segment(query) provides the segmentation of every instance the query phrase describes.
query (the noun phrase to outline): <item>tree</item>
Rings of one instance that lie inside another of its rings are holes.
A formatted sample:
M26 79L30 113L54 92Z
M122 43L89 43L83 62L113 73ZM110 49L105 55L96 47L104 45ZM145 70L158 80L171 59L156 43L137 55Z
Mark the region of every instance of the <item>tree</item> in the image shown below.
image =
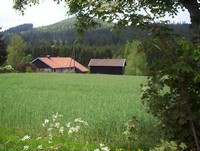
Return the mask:
M142 53L143 52L138 52L138 51L137 47L141 44L140 43L139 41L133 41L132 43L128 42L127 43L125 49L125 55L127 62L126 70L125 70L127 75L146 75L146 56L144 52Z
M143 43L143 47L139 48L152 55L148 64L149 70L151 71L146 84L143 85L141 93L141 98L148 106L148 110L154 115L158 118L160 127L168 138L173 139L180 143L180 142L184 142L188 145L188 150L196 148L196 150L200 150L199 146L200 130L200 121L199 123L200 115L200 86L200 70L199 66L200 60L200 48L196 46L192 43L184 38L174 34L171 30L161 28L156 30L157 34L154 34L153 38L145 43Z
M26 45L22 38L18 35L13 35L11 38L10 43L7 48L8 55L7 59L6 63L7 61L7 65L8 64L15 68L20 64L24 62L25 55L25 51Z
M3 34L4 33L0 32L0 66L4 64L6 60L7 54L6 49L6 45L4 40L3 39Z

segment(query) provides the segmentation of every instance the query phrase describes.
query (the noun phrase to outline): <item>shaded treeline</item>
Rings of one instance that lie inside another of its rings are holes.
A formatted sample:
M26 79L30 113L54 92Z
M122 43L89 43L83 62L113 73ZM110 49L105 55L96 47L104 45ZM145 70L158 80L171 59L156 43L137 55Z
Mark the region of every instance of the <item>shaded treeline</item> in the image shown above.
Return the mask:
M26 55L31 54L34 58L48 55L64 57L65 56L75 57L76 60L85 65L88 65L90 58L124 58L124 48L127 41L131 42L135 39L140 41L144 40L149 37L149 31L143 31L139 29L134 29L127 28L121 31L122 32L118 35L113 31L111 31L112 25L108 24L105 24L101 27L96 29L92 29L87 32L82 36L78 42L76 40L76 34L74 28L74 17L57 23L52 25L37 28L33 28L33 24L26 24L11 28L4 32L4 35L8 44L10 38L13 34L17 34L21 36L27 44ZM171 24L170 27L176 31L176 33L184 35L186 37L190 38L189 31L189 24Z
M95 47L97 46L79 45L73 45L69 46L60 46L56 47L48 46L40 46L36 47L33 49L27 49L26 52L27 55L30 54L35 58L39 56L41 57L45 57L47 54L51 56L58 57L56 56L63 57L72 57L76 59L77 61L86 66L87 66L91 58L122 58L124 55L124 51L122 46L120 45L111 45L103 46Z

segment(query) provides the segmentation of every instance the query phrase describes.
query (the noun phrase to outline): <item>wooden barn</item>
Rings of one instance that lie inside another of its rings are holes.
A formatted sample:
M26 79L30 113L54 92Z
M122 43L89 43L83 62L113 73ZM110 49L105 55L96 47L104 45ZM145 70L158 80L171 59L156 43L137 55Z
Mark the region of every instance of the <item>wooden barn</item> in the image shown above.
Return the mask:
M90 69L90 73L108 74L110 74L123 75L125 72L126 60L124 59L91 59L88 66Z
M69 72L82 73L86 73L90 71L85 67L73 59L69 57L52 57L48 56L46 57L39 57L32 61L31 64L34 64L39 72L65 72L65 73Z

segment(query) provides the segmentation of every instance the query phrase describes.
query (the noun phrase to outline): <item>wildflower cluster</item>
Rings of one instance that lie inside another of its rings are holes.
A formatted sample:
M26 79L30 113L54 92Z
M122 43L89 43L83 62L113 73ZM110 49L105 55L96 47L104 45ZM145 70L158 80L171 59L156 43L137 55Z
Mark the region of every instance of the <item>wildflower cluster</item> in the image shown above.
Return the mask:
M95 151L110 151L110 149L106 146L104 145L106 144L100 144L100 147L94 150Z
M46 150L58 149L66 143L66 138L68 138L73 135L71 134L77 133L81 130L81 126L88 126L88 123L80 118L75 119L73 122L69 122L66 124L64 124L60 123L60 118L63 116L57 113L53 115L51 119L45 119L42 125L47 133L42 137L40 136L35 139L38 140L42 140L47 141L49 145L45 146L44 147L41 143L37 146L35 146L34 150L39 150L48 149ZM20 140L22 141L26 141L31 140L31 136L27 135L26 135ZM62 137L64 142L60 142L59 143L59 147L53 144L56 144L53 142L57 142L54 140L60 140L59 137ZM24 151L29 150L31 150L29 145L25 145L22 150ZM61 143L63 144L61 145L60 145Z
M71 122L67 123L66 126L68 129L68 134L71 135L71 134L79 132L80 128L80 125L88 126L88 123L84 121L80 118L75 119L73 122Z
M27 135L26 135L20 140L24 142L30 140L31 138L31 136ZM24 145L22 150L25 151L29 150L30 146L29 148L29 145ZM36 147L38 151L39 150L42 150L43 149L42 145L40 145Z
M48 142L49 144L53 143L53 132L55 136L56 131L57 132L61 134L65 133L64 132L64 127L62 126L61 125L59 121L59 119L63 116L61 115L57 113L52 116L52 120L50 121L49 119L45 119L43 124L41 125L44 127L45 127L48 133Z

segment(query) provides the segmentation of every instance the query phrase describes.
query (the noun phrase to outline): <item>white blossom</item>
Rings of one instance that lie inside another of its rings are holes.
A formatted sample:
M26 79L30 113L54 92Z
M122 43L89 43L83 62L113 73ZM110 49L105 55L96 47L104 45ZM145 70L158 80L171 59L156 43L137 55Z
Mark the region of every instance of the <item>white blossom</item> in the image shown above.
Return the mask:
M70 128L68 127L71 127L71 123L67 123L66 126L66 127Z
M23 150L28 150L29 148L28 144L27 146L26 144L23 148Z
M62 125L59 130L59 133L62 134L64 133L64 127Z
M80 118L78 118L74 120L74 122L78 122L84 124L82 125L88 126L88 123Z
M23 141L28 140L30 140L31 136L25 135L21 140Z
M75 132L78 132L80 128L80 126L75 126L77 127L70 127L68 133L69 134L71 134Z
M55 128L59 128L60 127L60 123L55 123Z
M106 146L104 146L106 145L101 143L100 145L100 149L103 151L110 151L110 149Z
M43 127L47 126L45 125L49 123L49 122L48 118L47 120L46 118L44 122L42 125Z
M104 147L105 145L101 143L100 142L100 147Z
M38 150L42 150L43 149L42 145L39 145L37 148Z
M56 114L52 116L53 122L55 122L58 117L62 117L62 115L59 115L58 112Z
M105 146L106 147L102 147L101 150L104 151L110 151L110 149L109 148Z
M47 131L52 131L54 129L52 128L48 128Z

